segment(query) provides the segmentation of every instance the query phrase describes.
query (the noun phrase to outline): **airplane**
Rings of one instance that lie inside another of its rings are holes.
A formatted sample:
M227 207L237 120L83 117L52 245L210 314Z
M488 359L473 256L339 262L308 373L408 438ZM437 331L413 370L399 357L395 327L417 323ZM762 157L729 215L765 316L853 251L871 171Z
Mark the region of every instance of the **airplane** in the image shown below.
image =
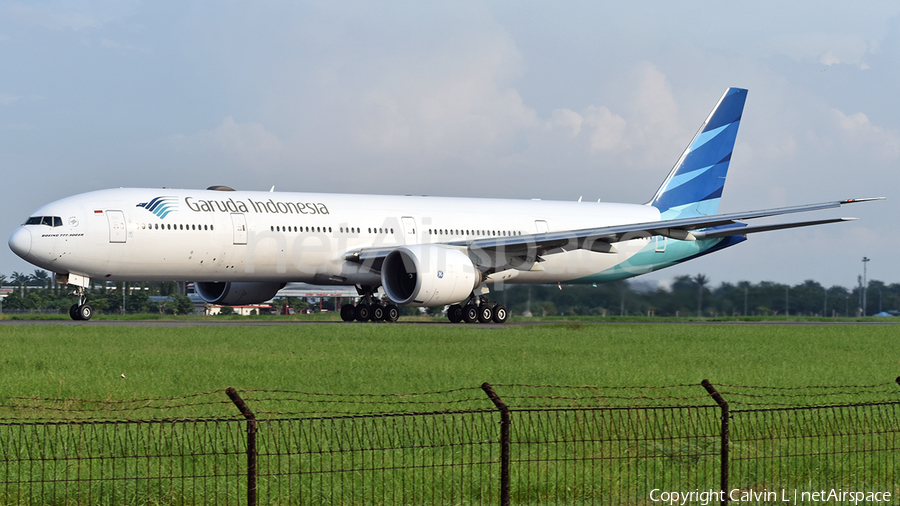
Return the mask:
M509 311L489 298L490 287L499 284L601 283L633 277L712 253L745 241L747 234L853 220L847 217L753 225L744 222L760 218L827 209L880 198L851 199L755 211L717 214L748 90L728 88L652 197L646 204L559 201L238 191L222 185L205 189L151 189L123 188L94 191L58 200L39 208L9 238L9 248L26 261L55 273L57 283L72 286L79 301L69 309L72 320L89 320L93 313L84 292L92 281L193 281L196 293L207 303L226 305L254 304L270 300L288 282L355 286L360 297L356 304L346 304L340 309L343 321L398 321L399 305L419 307L449 306L446 317L453 323L505 323Z

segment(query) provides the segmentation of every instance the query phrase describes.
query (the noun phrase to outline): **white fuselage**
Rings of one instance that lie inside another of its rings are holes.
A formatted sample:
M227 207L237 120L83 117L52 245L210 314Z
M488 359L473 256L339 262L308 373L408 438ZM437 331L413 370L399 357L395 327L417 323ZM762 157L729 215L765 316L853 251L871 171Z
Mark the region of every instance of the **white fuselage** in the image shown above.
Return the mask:
M9 245L29 262L59 274L74 273L99 281L266 281L347 284L377 284L378 274L344 258L351 250L419 244L464 242L487 237L498 237L656 221L661 215L653 206L611 203L300 193L122 188L91 192L59 200L39 208L32 217L59 217L62 225L26 223L12 235ZM607 253L578 250L549 255L537 269L493 274L487 282L539 283L604 281L632 276L669 265L710 248L717 241L674 241L660 237L640 237L615 244L615 251ZM628 260L640 252L645 259L631 265Z

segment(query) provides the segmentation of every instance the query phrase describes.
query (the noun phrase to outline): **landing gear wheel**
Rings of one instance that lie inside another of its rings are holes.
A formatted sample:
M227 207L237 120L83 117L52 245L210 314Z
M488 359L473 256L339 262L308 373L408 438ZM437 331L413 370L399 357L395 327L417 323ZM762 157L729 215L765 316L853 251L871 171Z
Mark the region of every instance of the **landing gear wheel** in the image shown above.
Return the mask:
M467 323L474 323L478 321L479 311L477 306L473 304L467 304L463 309L462 314L463 320Z
M78 308L78 304L73 304L69 309L69 315L72 320L79 320Z
M484 304L478 308L478 321L481 323L490 323L493 317L493 310L490 305Z
M463 319L463 307L458 304L454 304L448 307L447 314L448 320L452 323L460 323Z
M377 304L372 306L371 315L371 320L374 322L379 322L385 320L385 311L383 305Z
M384 320L391 323L398 321L400 315L399 312L399 308L395 305L391 304L386 307L384 315Z
M355 318L355 309L353 305L349 304L345 304L341 306L340 315L342 320L346 322L353 321Z
M93 314L93 310L89 305L85 304L77 307L77 315L79 320L83 320L85 321L90 320Z
M493 313L493 318L492 318L494 322L500 324L505 323L508 317L508 313L506 307L502 305L498 305L494 307Z
M360 304L356 306L354 315L356 320L360 322L365 322L371 319L371 308L366 304Z

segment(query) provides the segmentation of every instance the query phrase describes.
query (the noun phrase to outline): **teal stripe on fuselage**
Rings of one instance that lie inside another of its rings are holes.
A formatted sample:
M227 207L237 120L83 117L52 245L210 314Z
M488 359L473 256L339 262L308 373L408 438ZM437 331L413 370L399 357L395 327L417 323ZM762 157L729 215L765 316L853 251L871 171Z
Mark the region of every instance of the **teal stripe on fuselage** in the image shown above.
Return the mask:
M745 240L741 235L733 238L717 239L709 239L697 241L683 241L668 239L665 251L656 251L656 238L652 239L645 247L625 261L611 268L595 274L569 281L569 283L602 283L625 279L674 265L732 245Z

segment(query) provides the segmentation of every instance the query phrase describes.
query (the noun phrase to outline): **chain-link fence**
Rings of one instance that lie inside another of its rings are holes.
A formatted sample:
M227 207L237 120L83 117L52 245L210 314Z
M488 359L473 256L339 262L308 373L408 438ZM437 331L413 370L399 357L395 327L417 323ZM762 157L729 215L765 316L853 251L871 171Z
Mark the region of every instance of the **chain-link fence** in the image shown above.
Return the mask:
M421 394L377 395L333 395L278 391L218 391L181 398L120 401L4 398L0 408L0 504L636 504L774 502L845 504L855 502L847 493L870 493L869 504L899 504L900 490L900 387L895 383L869 386L781 389L704 384L630 388L497 385Z

